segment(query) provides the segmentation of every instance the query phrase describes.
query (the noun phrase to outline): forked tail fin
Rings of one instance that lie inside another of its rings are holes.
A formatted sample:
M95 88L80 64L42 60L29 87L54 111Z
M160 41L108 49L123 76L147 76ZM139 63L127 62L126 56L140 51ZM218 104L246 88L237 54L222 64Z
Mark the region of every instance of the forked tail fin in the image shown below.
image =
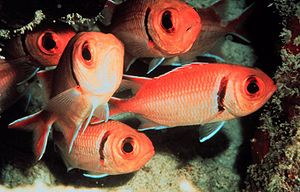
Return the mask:
M30 130L33 131L33 149L35 156L36 160L40 160L42 157L45 151L49 134L51 129L51 127L54 121L52 120L51 119L51 115L47 116L46 115L44 111L40 111L36 113L22 118L15 121L9 124L9 128L22 128L26 130Z

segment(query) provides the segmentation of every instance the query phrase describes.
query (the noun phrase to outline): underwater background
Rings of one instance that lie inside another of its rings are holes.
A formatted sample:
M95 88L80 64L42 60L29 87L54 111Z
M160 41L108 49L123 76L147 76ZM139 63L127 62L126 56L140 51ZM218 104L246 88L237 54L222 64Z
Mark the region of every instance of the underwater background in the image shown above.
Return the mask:
M266 105L255 113L245 117L228 121L220 133L204 143L198 143L198 137L197 126L146 132L155 147L156 154L142 169L132 174L109 176L102 179L92 179L83 177L81 171L75 170L67 172L64 164L52 145L48 145L46 154L40 162L34 164L34 159L31 149L31 133L7 129L7 124L14 120L23 116L26 99L22 99L1 115L0 124L0 191L18 190L22 191L43 190L60 191L64 190L117 191L198 191L300 191L300 119L299 115L300 105L300 3L296 1L282 0L240 1L228 0L221 18L228 20L237 17L250 3L255 2L253 11L243 26L246 36L252 42L247 45L226 39L218 48L227 63L235 63L260 68L270 76L277 83L278 89ZM37 2L32 0L20 2L18 1L0 0L0 35L2 42L16 34L21 34L42 24L59 18L79 31L99 31L99 13L106 2L98 0L80 1L62 0ZM32 100L26 113L30 114L39 110L42 106L41 99L42 95L40 83L35 79L32 86ZM186 1L195 8L208 7L216 1L210 0ZM144 69L134 64L129 73L142 73ZM156 76L166 71L162 70L150 75ZM5 51L5 47L0 41L1 49Z

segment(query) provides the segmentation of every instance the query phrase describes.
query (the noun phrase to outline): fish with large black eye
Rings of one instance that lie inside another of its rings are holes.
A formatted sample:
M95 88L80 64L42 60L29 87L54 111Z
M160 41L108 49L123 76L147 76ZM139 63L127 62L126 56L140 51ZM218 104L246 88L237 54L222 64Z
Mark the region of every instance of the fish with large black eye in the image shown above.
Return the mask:
M220 0L214 4L209 7L197 9L197 13L198 13L201 19L201 28L200 32L195 41L191 49L184 53L172 58L167 58L153 59L150 63L148 74L159 65L164 65L181 66L188 63L192 62L199 61L201 57L206 57L210 60L221 62L225 62L219 50L220 45L225 41L225 37L231 35L234 40L241 43L248 44L251 42L239 34L241 26L249 16L253 9L253 4L249 5L240 15L230 21L226 21L218 14L217 10L226 8L226 1Z
M59 24L54 25L43 26L39 27L32 31L30 31L25 34L21 36L18 36L13 39L7 41L5 49L7 59L26 58L27 62L37 66L47 67L48 66L55 66L57 65L62 54L70 39L76 34L74 29L71 26Z
M144 0L140 1L136 0L132 0L123 3L115 9L112 21L109 31L115 35L124 43L126 52L125 59L125 66L127 70L136 58L145 57L169 57L182 54L188 51L192 46L198 35L201 28L201 21L199 16L193 8L184 2L179 0L166 0L162 1L158 0Z
M140 120L139 130L156 129L161 129L178 126L182 126L215 123L213 127L209 125L209 129L201 126L199 130L202 134L200 141L203 141L215 134L223 125L223 121L248 115L254 112L264 105L272 95L276 91L277 87L269 76L258 69L235 65L215 63L211 64L205 63L191 63L162 75L154 78L149 78L123 75L124 79L120 87L123 90L129 89L134 92L134 96L126 99L113 98L109 101L110 105L110 119L119 120L133 115Z
M71 152L73 144L80 130L85 130L93 116L99 117L103 121L108 121L109 110L107 102L119 86L121 82L123 71L124 48L122 43L116 37L111 34L106 34L99 32L83 32L75 35L69 42L55 70L42 71L37 74L43 85L45 90L45 94L48 101L44 109L32 115L20 119L10 124L9 128L20 127L31 127L34 131L34 152L37 159L41 158L45 150L47 140L52 124L58 121L62 122L72 128L70 130L72 138L67 141L69 151Z
M67 167L68 171L74 168L78 168L89 172L83 175L92 178L100 178L107 175L113 175L133 172L138 170L143 166L151 159L155 152L152 143L148 137L142 133L140 133L123 123L116 121L107 121L109 122L93 125L89 125L84 133L80 130L78 137L74 143L72 152L70 154L67 147L66 141L72 137L69 127L59 123L55 124L55 130L60 131L62 136L53 133L53 140L60 150L61 155Z

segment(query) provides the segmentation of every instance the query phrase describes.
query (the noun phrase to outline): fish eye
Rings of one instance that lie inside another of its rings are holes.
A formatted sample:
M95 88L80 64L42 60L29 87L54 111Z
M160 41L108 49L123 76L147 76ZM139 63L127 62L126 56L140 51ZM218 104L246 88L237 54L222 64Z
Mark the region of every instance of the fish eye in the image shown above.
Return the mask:
M246 93L249 95L253 95L257 94L260 90L259 84L256 78L255 77L251 77L247 79L246 84Z
M82 48L82 51L81 55L82 53L82 58L86 61L90 61L92 56L91 55L90 49L89 48L87 44L84 44Z
M133 144L133 139L130 137L129 137L125 139L124 140L122 144L122 151L124 154L128 154L132 152L133 152L134 149Z
M56 41L54 39L52 34L48 32L44 34L42 38L42 45L45 50L49 51L55 48L56 46Z
M162 19L161 21L162 27L163 27L165 31L169 33L173 31L173 28L172 15L170 11L164 11L162 15Z

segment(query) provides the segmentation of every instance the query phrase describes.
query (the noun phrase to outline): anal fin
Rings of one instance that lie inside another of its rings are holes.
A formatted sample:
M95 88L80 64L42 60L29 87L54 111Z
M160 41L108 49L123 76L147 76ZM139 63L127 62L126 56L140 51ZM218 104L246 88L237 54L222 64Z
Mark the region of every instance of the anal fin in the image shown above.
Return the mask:
M212 137L218 132L222 129L225 123L226 122L223 121L219 122L209 123L204 125L199 128L199 142L205 142L205 141L210 139Z
M86 172L88 173L84 173L83 176L94 179L99 179L109 176L109 174L104 173L102 174L90 172Z
M164 62L166 58L164 57L160 57L162 58L153 58L149 64L147 74L149 74Z
M170 128L169 126L161 125L157 123L152 121L140 116L138 116L138 120L139 119L141 123L138 128L138 131L154 130L160 130L168 128Z
M221 57L217 55L209 53L205 53L199 56L197 56L197 60L202 60L200 61L204 62L204 60L200 58L207 58L213 61L206 61L205 59L205 62L221 63L225 63L225 60Z

